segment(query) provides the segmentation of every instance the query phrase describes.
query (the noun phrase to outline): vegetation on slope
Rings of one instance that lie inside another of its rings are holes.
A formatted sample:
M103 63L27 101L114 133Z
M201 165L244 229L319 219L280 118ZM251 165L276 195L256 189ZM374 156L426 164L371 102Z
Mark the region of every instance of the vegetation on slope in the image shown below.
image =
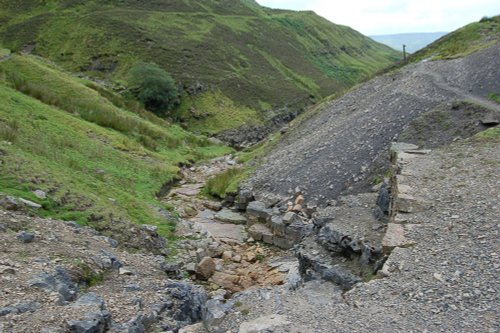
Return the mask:
M471 23L451 33L446 35L423 49L415 53L410 59L412 61L418 61L429 58L436 59L451 59L465 56L479 50L490 46L496 43L500 42L500 16L496 16L489 18L485 17L478 22Z
M211 100L219 93L226 97L233 110L244 118L250 115L259 121L264 121L274 115L273 110L295 111L325 96L348 87L399 59L399 53L368 38L347 27L333 24L311 12L296 12L267 9L250 0L184 0L124 1L37 0L28 2L3 2L0 6L0 42L16 52L30 44L36 54L49 58L72 72L80 72L124 82L129 68L137 61L154 62L171 74L185 88L187 100L177 113L178 118L185 121L188 127L200 132L211 133L226 129L215 127L206 129L205 123L218 121L218 110L210 103L201 103L201 111L194 105L206 93ZM196 112L207 113L207 117L200 119L196 118ZM239 125L245 120L239 120L226 127ZM190 111L195 108L195 117Z
M101 230L119 230L123 227L121 221L158 225L160 232L169 237L174 226L156 212L161 207L155 196L163 184L176 178L179 164L217 156L232 151L226 147L210 145L205 138L195 136L174 125L168 123L141 109L129 109L125 100L95 83L74 77L62 71L52 64L38 57L14 55L11 59L0 62L0 155L0 192L25 198L41 204L43 208L37 213L94 226ZM47 192L47 199L39 199L32 192L37 189Z

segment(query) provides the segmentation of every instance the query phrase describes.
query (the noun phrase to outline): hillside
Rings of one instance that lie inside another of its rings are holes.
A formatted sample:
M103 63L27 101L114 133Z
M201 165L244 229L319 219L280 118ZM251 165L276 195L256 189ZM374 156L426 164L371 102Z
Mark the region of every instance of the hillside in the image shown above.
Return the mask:
M164 184L178 177L179 165L231 152L228 147L211 145L206 138L196 136L168 123L93 82L75 77L42 58L26 55L14 55L0 60L0 178L1 201L6 201L5 194L29 200L42 206L31 210L38 215L55 217L94 227L109 234L118 231L113 237L125 239L131 235L124 226L134 223L157 225L161 234L170 238L175 227L172 221L157 213L160 208L169 208L156 201L156 194ZM129 239L131 247L135 243Z
M490 46L500 41L500 14L491 18L486 17L477 22L472 23L446 35L432 43L423 49L415 53L410 59L410 61L417 61L428 58L437 59L451 59L468 55L474 52Z
M433 32L429 33L408 33L398 34L380 35L368 36L378 42L389 46L396 50L402 51L403 45L406 45L406 52L413 53L421 49L430 44L441 37L447 34L446 32Z
M290 189L298 187L314 202L323 205L333 204L341 193L364 191L384 179L387 171L383 164L389 144L409 126L413 120L423 115L436 116L429 125L419 126L421 130L430 129L443 132L443 137L470 135L464 128L474 127L492 111L497 118L500 108L495 101L499 96L500 68L498 22L499 16L483 22L474 23L444 37L415 56L414 60L432 55L437 59L446 55L457 59L415 62L369 81L337 99L323 104L316 113L303 121L294 123L246 184L245 188L254 190L260 198L272 201L288 197ZM454 113L462 113L463 123L455 127ZM431 139L431 133L422 132L415 137ZM460 101L471 103L476 106L464 107Z
M118 1L81 1L75 0L42 1L2 2L0 6L0 43L14 51L26 50L50 59L72 72L79 72L111 80L118 84L123 83L130 66L138 60L154 62L172 74L185 91L183 102L175 116L193 131L213 134L245 124L259 126L266 124L273 118L277 121L301 111L303 107L332 93L349 87L399 59L399 53L366 37L347 27L336 25L310 12L298 12L267 9L250 0L228 1L158 0L143 2L130 0Z

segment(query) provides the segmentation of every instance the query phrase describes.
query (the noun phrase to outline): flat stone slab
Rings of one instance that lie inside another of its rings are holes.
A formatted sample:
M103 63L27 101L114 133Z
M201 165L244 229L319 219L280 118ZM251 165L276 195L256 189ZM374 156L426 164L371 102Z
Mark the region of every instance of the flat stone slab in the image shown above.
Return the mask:
M247 220L244 216L238 213L232 211L228 209L223 209L214 216L215 219L221 222L235 224L246 224Z
M213 237L217 240L228 240L232 241L236 243L242 243L248 239L248 235L243 225L230 224L217 222L199 222L199 226L200 225Z
M402 224L390 223L389 222L386 233L382 241L382 247L386 250L391 250L397 247L407 247L411 246L416 243L407 239L405 235L406 234L404 226Z
M174 193L186 196L192 197L196 196L200 193L200 189L199 188L191 187L182 187L174 190Z

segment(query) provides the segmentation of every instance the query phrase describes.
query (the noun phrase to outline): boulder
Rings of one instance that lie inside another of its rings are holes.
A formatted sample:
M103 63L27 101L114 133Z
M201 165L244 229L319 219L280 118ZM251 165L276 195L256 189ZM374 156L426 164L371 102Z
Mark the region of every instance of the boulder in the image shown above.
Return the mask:
M264 222L265 222L269 221L272 215L272 210L267 208L265 204L265 203L258 201L253 201L248 204L246 212L250 219L257 221Z
M205 280L207 280L214 274L216 266L215 261L210 257L204 257L197 266L196 269L196 274L201 278Z

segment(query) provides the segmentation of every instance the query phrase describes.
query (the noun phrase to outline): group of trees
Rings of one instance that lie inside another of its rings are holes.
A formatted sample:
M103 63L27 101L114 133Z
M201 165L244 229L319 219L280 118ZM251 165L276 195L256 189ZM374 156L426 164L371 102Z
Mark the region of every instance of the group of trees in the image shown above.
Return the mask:
M178 89L174 80L168 73L155 64L142 62L137 62L130 70L128 74L128 83L130 91L139 101L143 103L146 109L160 116L165 116L171 110L178 105L180 101Z

